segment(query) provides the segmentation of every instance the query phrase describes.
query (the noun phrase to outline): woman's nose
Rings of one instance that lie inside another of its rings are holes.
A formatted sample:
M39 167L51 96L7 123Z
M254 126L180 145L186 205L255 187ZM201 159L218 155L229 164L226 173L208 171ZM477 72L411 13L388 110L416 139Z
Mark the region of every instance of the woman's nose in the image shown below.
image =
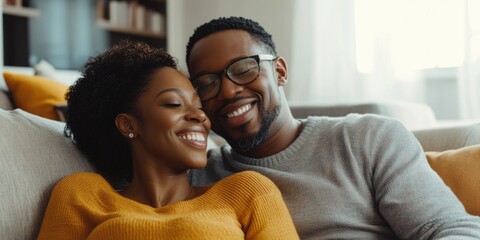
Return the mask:
M186 119L189 121L199 122L199 123L203 122L207 120L207 117L204 111L200 109L195 107L191 107L188 114L186 115Z

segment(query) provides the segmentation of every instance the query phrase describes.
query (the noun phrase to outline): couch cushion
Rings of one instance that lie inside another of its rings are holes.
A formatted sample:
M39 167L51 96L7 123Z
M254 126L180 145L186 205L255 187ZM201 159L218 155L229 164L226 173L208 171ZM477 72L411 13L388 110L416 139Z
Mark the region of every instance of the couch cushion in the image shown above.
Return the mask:
M480 216L480 145L475 145L467 147L440 152L426 152L426 156L430 165L440 176L447 186L449 186L465 207L468 213Z
M86 159L68 139L63 136L64 123L50 120L33 115L21 110L5 111L0 109L0 199L0 231L2 239L35 239L38 233L43 216L52 188L61 178L74 172L92 171L93 169Z
M57 81L42 77L36 76L31 76L6 72L3 75L12 96L15 107L20 108L28 112L47 118L55 120L59 120L59 117L56 111L55 106L56 104L65 103L65 94L68 88L68 86Z

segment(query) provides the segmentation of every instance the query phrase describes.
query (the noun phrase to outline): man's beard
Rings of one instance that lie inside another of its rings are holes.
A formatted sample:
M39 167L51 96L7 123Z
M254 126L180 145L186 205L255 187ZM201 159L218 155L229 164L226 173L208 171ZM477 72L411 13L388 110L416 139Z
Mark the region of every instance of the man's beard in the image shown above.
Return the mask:
M262 118L260 124L260 128L258 132L251 136L245 137L247 138L237 140L235 139L230 139L229 143L232 147L234 149L239 152L243 152L243 153L251 151L257 148L261 144L265 141L268 135L270 127L273 122L278 116L281 108L280 104L275 106L273 110L265 110L261 112L264 114L261 114Z

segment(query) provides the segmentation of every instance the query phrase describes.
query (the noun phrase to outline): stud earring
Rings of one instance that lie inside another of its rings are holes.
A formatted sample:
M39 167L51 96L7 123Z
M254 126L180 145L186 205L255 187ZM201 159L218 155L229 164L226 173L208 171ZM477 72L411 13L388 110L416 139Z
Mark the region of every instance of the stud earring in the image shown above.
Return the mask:
M131 140L132 139L134 138L134 134L133 133L129 133L128 136Z

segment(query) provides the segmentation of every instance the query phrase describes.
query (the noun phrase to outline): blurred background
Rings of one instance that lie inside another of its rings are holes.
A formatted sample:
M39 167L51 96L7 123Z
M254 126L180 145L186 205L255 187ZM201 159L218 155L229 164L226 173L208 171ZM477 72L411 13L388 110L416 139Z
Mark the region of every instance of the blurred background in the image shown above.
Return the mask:
M88 57L99 53L121 39L126 38L148 42L154 46L166 48L170 53L179 59L180 67L186 72L185 59L185 47L189 37L197 26L214 18L225 16L243 16L257 21L272 34L279 54L288 60L289 81L285 89L289 102L293 104L330 104L396 100L423 103L432 108L438 121L480 119L480 54L480 0L260 0L151 0L139 1L81 0L4 0L3 9L2 65L32 67L44 60L57 69L80 70Z

